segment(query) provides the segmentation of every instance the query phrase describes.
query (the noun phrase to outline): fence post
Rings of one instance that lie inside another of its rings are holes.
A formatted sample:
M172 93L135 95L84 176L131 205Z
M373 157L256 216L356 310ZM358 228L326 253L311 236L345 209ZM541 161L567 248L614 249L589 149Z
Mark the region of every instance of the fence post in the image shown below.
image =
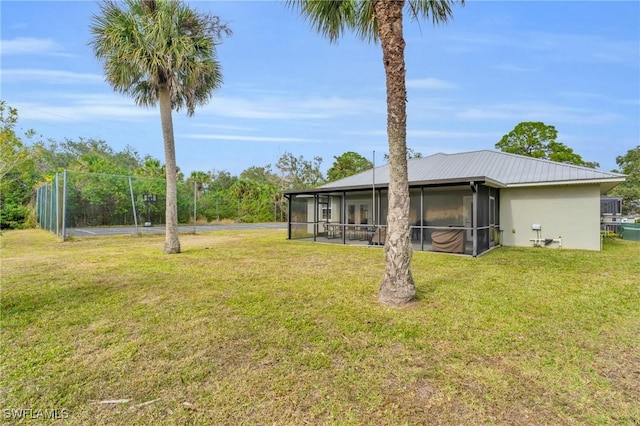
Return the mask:
M62 224L61 241L63 242L65 241L66 233L66 196L67 190L66 192L67 182L67 173L66 168L63 172L63 180L62 203Z
M197 208L197 183L194 179L194 201L193 220L193 230L194 236L196 233L196 228Z
M51 198L53 201L53 194L55 194L56 206L56 236L60 236L60 199L58 192L60 189L60 173L56 173L56 190L51 192ZM51 211L51 223L53 223L53 208ZM51 202L51 206L53 206L53 202Z
M38 225L40 225L41 209L41 204L40 199L41 191L39 186L36 191L36 221Z
M48 197L48 182L43 183L43 193L41 194L42 204L41 229L43 229L47 230L46 225L48 213L47 209Z
M130 189L130 193L132 205L132 209L134 218L134 222L136 231L136 234L139 234L138 224L137 217L134 194L132 184L131 176L128 176L129 185Z
M51 232L55 232L54 223L54 208L55 200L54 195L55 191L55 185L53 180L50 185L49 194L49 229L47 229Z
M50 199L49 206L50 204L49 223L49 230L50 232L54 232L53 222L54 218L53 216L54 212L53 208L54 200L54 195L53 197L54 191L54 184L52 181L51 184ZM57 177L57 172L56 175Z

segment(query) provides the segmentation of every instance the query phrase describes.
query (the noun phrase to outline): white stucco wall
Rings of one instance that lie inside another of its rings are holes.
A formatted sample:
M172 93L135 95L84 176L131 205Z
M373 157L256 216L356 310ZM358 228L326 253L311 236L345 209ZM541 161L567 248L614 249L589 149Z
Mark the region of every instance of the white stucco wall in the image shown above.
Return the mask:
M502 236L502 244L506 246L534 246L530 239L536 237L536 231L532 230L532 224L540 224L542 228L541 233L541 238L557 238L561 236L563 248L576 249L600 250L600 189L598 185L575 185L571 186L556 186L500 189L500 227L503 231ZM548 248L557 248L558 244L552 243Z

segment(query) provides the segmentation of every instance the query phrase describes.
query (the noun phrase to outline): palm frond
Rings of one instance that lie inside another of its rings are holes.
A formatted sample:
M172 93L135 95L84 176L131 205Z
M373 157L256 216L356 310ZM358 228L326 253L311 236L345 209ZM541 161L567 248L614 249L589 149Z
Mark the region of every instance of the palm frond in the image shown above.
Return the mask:
M426 20L430 20L435 25L448 22L453 17L452 6L458 3L463 7L465 3L465 0L408 0L408 7L410 16L415 20L425 19Z
M336 42L341 35L348 29L354 28L357 20L358 0L328 0L323 1L319 0L286 0L286 4L290 7L299 11L316 31L327 37L332 42Z
M371 42L378 42L378 29L374 11L374 5L376 1L401 1L399 0L285 0L286 5L297 11L309 22L313 29L325 36L332 42L336 42L341 35L347 30L353 31L359 38ZM407 0L408 13L413 20L430 19L433 24L446 23L452 16L452 6L456 3L464 4L464 0Z
M353 29L356 35L360 38L368 42L378 42L378 27L374 11L374 2L369 0L367 1L362 1L358 2L355 22Z
M231 30L215 16L195 11L179 1L165 0L126 0L122 3L108 0L100 6L101 13L93 17L91 27L92 38L90 44L95 54L104 64L106 79L116 91L131 95L138 105L153 106L158 100L158 90L162 85L169 89L173 109L178 110L185 106L189 115L193 114L196 106L207 102L212 91L220 87L222 83L221 67L215 54L215 48L223 36L231 34Z

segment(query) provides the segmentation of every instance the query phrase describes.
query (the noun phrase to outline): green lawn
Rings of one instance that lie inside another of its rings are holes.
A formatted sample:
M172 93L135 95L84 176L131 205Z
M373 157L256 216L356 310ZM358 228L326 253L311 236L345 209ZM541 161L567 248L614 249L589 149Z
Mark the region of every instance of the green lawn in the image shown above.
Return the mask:
M33 230L6 232L0 237L2 266L1 311L1 407L4 421L10 423L18 417L10 410L31 409L31 417L63 412L67 424L477 424L640 424L640 243L607 239L604 252L504 247L477 259L416 251L412 265L419 299L407 309L384 308L376 300L383 269L382 249L286 241L284 231L234 231L182 236L183 254L169 256L162 254L163 236L81 238L62 243L48 233ZM101 402L122 399L129 401L109 405Z

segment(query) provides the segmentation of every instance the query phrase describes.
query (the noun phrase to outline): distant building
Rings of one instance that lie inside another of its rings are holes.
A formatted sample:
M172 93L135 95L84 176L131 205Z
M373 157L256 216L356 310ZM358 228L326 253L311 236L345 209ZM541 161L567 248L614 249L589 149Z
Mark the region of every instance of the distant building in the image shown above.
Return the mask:
M623 221L622 214L622 198L602 196L600 200L601 222L601 229L607 232L613 232L618 233L620 225Z

